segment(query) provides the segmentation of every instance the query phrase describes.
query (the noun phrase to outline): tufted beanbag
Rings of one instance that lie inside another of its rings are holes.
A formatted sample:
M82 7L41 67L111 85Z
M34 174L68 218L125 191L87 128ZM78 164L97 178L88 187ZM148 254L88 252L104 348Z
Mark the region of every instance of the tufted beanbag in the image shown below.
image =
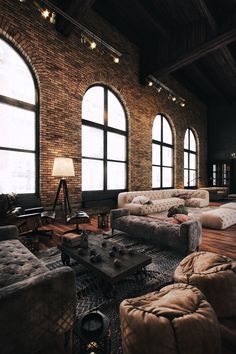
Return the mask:
M120 306L120 313L123 354L197 354L201 353L210 354L217 354L221 353L219 326L215 313L203 294L197 288L184 284L173 284L163 288L159 291L150 293L146 295L136 298L124 300Z
M213 307L218 317L229 317L236 316L236 262L225 256L209 252L195 252L184 258L176 269L174 275L174 281L176 282L189 284L195 286L203 292L209 302Z

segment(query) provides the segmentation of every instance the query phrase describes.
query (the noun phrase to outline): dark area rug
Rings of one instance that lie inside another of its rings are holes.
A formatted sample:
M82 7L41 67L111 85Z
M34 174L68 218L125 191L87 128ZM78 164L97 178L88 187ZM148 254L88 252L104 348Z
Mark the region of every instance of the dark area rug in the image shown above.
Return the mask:
M117 354L122 353L120 333L119 310L119 306L122 300L127 298L139 296L158 289L172 282L173 273L176 267L185 256L169 251L157 249L155 246L133 239L122 233L118 233L109 240L122 245L139 253L147 255L152 257L152 263L146 267L146 272L141 271L119 282L108 294L104 294L99 283L96 275L82 265L72 261L72 266L76 274L77 306L77 317L79 318L89 311L98 309L110 319L111 323L111 331L112 353ZM60 253L57 248L52 248L45 251L41 251L36 255L46 264L49 269L54 269L63 266L60 256ZM101 235L91 234L91 237L104 237Z

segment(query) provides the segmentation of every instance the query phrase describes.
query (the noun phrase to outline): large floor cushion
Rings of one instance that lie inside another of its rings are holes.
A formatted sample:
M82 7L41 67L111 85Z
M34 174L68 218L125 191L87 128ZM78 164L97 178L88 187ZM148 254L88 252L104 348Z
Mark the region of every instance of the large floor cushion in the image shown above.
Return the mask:
M202 226L204 227L216 229L224 229L236 223L236 210L232 208L222 207L220 207L215 209L205 212L200 215L200 219L202 222Z
M209 252L195 252L184 258L176 269L174 275L174 282L184 283L195 286L203 292L209 302L213 307L218 317L231 317L236 316L236 262L225 256Z
M163 288L158 292L153 292L143 296L136 298L124 300L120 306L120 311L121 329L123 352L125 354L197 354L201 353L212 354L217 354L221 353L219 326L216 316L212 308L205 298L201 291L194 287L183 284L173 284Z

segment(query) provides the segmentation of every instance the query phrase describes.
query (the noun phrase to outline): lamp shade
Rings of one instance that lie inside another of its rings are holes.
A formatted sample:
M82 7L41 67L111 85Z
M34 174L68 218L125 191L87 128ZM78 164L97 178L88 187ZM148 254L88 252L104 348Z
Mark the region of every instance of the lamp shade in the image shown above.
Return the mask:
M52 176L63 177L75 176L74 169L73 160L72 158L68 158L58 157L59 158L55 158L52 172Z

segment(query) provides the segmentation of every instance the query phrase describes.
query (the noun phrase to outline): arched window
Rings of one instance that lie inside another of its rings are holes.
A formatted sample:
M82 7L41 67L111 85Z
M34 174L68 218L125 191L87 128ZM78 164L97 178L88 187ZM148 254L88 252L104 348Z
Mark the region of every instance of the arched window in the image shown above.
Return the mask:
M167 119L162 115L158 114L155 119L153 124L152 135L152 188L169 188L173 187L173 140L172 131L169 123Z
M122 105L114 93L104 86L97 85L88 89L84 96L82 104L82 191L95 191L124 190L127 188L127 122L125 113Z
M15 49L0 37L0 193L7 193L14 192L18 194L36 193L38 184L37 175L37 153L36 149L37 143L37 129L36 114L37 110L36 101L36 90L34 81L31 71L22 57Z
M186 131L184 141L184 186L187 187L195 187L197 184L197 154L196 139L194 135L192 130L188 128Z

